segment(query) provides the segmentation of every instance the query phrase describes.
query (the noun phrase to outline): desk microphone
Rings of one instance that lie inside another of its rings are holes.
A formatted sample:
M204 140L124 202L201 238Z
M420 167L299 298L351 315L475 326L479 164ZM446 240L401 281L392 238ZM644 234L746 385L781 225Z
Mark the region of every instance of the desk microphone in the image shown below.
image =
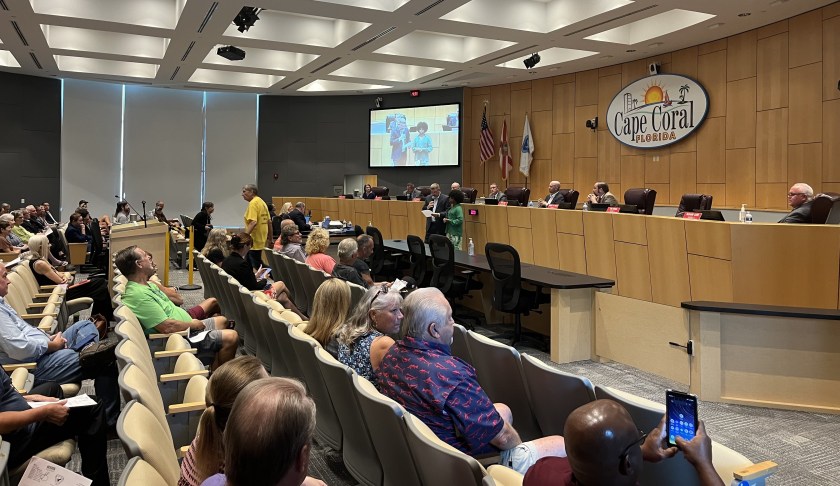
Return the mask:
M140 215L142 215L142 217L144 224L144 228L148 227L147 226L145 211L145 205L146 201L142 201L144 211L142 212L144 213L139 213L127 199L125 199L126 205L127 203L131 210ZM113 196L119 200L123 200L117 195Z

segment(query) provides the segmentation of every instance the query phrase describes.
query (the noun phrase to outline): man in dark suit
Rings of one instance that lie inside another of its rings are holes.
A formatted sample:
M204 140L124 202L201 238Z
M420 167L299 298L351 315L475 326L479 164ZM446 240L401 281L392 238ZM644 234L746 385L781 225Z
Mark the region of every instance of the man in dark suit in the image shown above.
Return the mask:
M430 210L434 213L439 213L441 217L433 217L427 218L427 226L425 240L427 243L431 234L445 235L445 223L443 219L449 208L449 199L447 195L442 194L438 183L434 183L430 186L431 194L425 199L424 209Z
M549 185L549 193L540 203L540 207L548 207L549 205L558 204L566 201L563 196L559 191L560 189L560 181L551 181Z
M289 212L289 216L292 221L298 226L299 231L303 232L306 231L311 231L311 225L307 223L305 215L306 208L305 203L301 202L297 202L294 209Z
M779 223L806 224L811 224L811 208L814 196L813 189L808 185L804 183L796 183L790 189L788 195L788 203L793 209L790 213L780 220Z
M418 199L422 197L421 191L415 188L415 184L411 182L407 182L406 189L403 193L403 195L408 197L411 200Z
M499 191L497 184L495 182L490 184L489 188L490 192L488 193L487 198L495 199L499 201L507 201L507 197L503 192Z

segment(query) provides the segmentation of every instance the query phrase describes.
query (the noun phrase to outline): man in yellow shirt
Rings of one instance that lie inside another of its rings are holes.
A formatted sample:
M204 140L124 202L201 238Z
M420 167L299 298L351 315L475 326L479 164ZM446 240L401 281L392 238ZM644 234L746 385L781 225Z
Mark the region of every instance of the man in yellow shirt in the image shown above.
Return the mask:
M258 269L261 265L261 252L263 247L272 248L272 242L270 239L272 235L271 222L267 205L258 195L258 187L254 184L246 184L242 189L242 195L244 200L248 202L248 206L244 216L245 228L245 232L252 236L254 247L249 253L249 259L251 264L254 269Z

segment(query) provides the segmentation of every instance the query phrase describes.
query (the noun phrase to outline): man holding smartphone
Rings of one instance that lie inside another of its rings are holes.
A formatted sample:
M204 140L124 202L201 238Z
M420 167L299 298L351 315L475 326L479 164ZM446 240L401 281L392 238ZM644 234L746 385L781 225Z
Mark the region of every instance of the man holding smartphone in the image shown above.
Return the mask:
M724 484L712 465L712 445L702 421L698 422L697 432L693 440L687 441L681 437L676 437L677 447L668 447L666 420L665 416L658 426L646 434L639 430L627 410L615 401L602 399L587 403L569 414L564 430L567 457L547 457L536 462L524 476L523 486L604 485L636 485L642 472L643 462L657 463L671 458L680 450L697 471L701 486L720 486Z

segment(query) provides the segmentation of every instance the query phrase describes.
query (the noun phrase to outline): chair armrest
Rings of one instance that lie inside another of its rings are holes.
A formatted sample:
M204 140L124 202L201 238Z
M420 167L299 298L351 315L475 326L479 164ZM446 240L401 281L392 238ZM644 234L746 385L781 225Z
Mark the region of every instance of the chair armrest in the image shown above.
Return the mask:
M43 317L38 323L37 328L43 330L47 332L51 332L54 324L55 324L55 318L51 317Z
M190 447L188 444L187 446L183 446L180 448L176 450L177 454L179 460L184 458L188 452L188 451Z
M203 411L206 407L206 402L188 402L186 403L176 404L170 405L168 409L168 413L172 414L189 412L196 411Z
M195 354L197 353L197 349L193 348L187 349L182 349L166 351L160 351L154 352L154 358L158 359L159 358L163 358L176 357L182 354L186 353Z
M60 294L52 292L44 292L40 293L37 293L31 296L34 298L48 298L53 296L54 295L60 295Z
M31 319L36 320L40 320L46 317L56 318L59 312L52 312L52 313L26 314L20 315L21 318L27 321Z
M89 297L82 297L74 299L65 302L66 307L69 315L75 314L89 308L93 305L93 299Z
M22 368L30 370L36 369L37 363L33 362L28 362L26 363L6 364L2 365L3 369L8 372L14 371L15 369Z
M38 308L42 309L47 306L52 304L54 303L48 302L36 302L32 303L26 304L26 308L29 309L38 309Z
M733 475L736 480L743 481L751 481L768 477L778 469L778 465L771 461L764 461L734 472Z
M41 290L51 290L56 288L60 285L56 284L51 284L53 285L40 285L39 288Z
M198 370L196 371L185 372L177 373L163 374L159 376L160 382L166 382L187 380L194 376L208 376L210 371L204 370Z
M154 339L167 339L174 334L178 334L188 338L189 333L188 329L183 331L179 331L174 333L165 333L167 334L157 333L150 334L146 337L151 340Z

